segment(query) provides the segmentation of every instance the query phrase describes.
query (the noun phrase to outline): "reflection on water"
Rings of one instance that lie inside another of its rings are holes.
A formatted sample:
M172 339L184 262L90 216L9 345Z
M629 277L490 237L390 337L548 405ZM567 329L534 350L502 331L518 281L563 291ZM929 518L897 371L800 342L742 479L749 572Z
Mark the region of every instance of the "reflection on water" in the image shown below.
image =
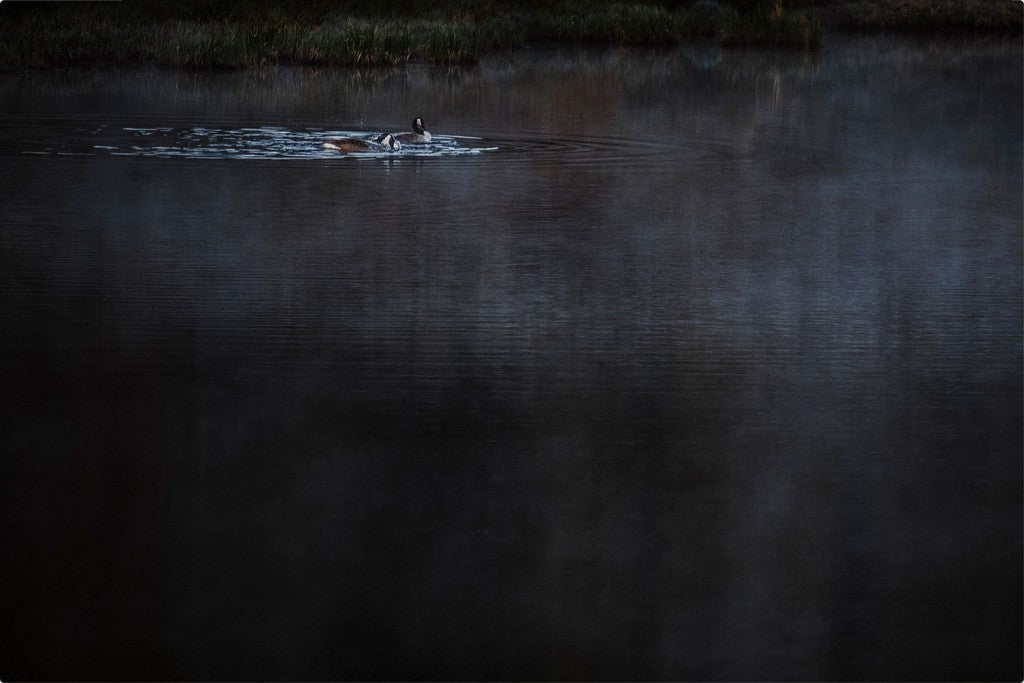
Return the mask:
M687 47L676 51L520 52L467 70L319 71L280 69L258 74L104 70L4 74L0 142L0 340L6 396L0 407L3 462L4 674L16 678L333 679L1003 679L1021 671L1022 193L1021 48L1017 43L859 41L831 45L814 57ZM338 131L402 130L416 113L431 121L440 157L400 156L354 162L315 145Z

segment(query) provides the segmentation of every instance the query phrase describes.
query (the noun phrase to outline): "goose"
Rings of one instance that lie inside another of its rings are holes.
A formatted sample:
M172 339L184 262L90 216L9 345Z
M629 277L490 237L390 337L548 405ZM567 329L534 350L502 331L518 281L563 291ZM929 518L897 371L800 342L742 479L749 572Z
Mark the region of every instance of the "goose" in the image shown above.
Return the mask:
M406 132L394 134L394 138L402 143L422 144L431 142L432 138L430 133L425 130L422 118L416 117L412 123L412 132Z
M323 147L344 152L392 151L400 149L401 144L390 134L383 134L374 140L370 140L359 138L331 138L324 141Z

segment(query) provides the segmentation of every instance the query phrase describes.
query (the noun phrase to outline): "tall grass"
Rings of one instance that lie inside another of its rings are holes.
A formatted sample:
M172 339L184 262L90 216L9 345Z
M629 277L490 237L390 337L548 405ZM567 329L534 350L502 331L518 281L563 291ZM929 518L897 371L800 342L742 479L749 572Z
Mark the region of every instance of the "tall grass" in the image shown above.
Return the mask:
M94 24L65 26L39 22L14 32L0 27L0 66L8 69L86 63L126 63L137 62L194 67L227 68L250 67L282 62L322 65L376 66L401 64L413 59L451 63L471 61L478 56L472 34L459 24L441 22L406 24L396 22L381 24L358 20L307 27L294 24L235 23L219 21L165 21L153 24L123 26L110 21L101 21Z
M283 62L323 65L395 65L414 60L448 63L473 62L488 50L545 41L629 45L667 45L698 36L717 37L725 46L752 45L807 49L820 44L823 24L843 28L1021 31L1022 19L1019 4L1004 0L678 0L463 0L424 3L420 0L279 0L269 8L255 0L136 0L118 3L0 3L0 69L91 63L150 63L196 67L248 67Z
M595 6L566 2L538 12L531 33L535 38L578 42L609 43L632 45L656 45L674 42L687 35L686 12L669 10L658 5L618 2Z
M886 30L935 32L1005 32L1020 33L1023 25L1024 8L1020 2L995 0L989 1L969 0L851 0L831 6L823 13L828 25L849 30L881 29Z
M797 48L810 48L819 46L822 38L822 27L817 17L804 11L785 12L774 9L760 9L744 14L733 13L726 18L720 30L720 40L724 46L781 46Z

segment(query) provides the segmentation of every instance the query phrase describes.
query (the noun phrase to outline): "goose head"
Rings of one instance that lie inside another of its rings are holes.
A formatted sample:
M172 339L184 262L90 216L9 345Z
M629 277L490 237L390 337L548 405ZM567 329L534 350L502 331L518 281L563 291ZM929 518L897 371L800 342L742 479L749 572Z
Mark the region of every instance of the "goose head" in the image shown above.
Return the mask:
M391 134L383 134L377 138L376 142L379 144L384 146L393 151L400 149L401 145Z

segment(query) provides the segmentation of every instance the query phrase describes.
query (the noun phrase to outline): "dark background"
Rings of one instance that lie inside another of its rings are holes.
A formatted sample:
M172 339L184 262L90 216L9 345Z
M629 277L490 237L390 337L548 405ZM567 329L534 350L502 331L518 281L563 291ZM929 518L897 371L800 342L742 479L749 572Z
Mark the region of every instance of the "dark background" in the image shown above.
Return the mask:
M818 57L709 51L528 53L470 70L220 73L107 70L3 75L0 257L1 676L4 680L345 679L1020 680L1022 463L1021 56L1017 42L837 43ZM418 113L434 131L481 136L499 150L474 157L423 159L179 159L112 155L92 146L153 148L125 127L171 127L162 140L199 126L220 130L272 124L308 132L311 154L319 152L317 127L401 130Z

